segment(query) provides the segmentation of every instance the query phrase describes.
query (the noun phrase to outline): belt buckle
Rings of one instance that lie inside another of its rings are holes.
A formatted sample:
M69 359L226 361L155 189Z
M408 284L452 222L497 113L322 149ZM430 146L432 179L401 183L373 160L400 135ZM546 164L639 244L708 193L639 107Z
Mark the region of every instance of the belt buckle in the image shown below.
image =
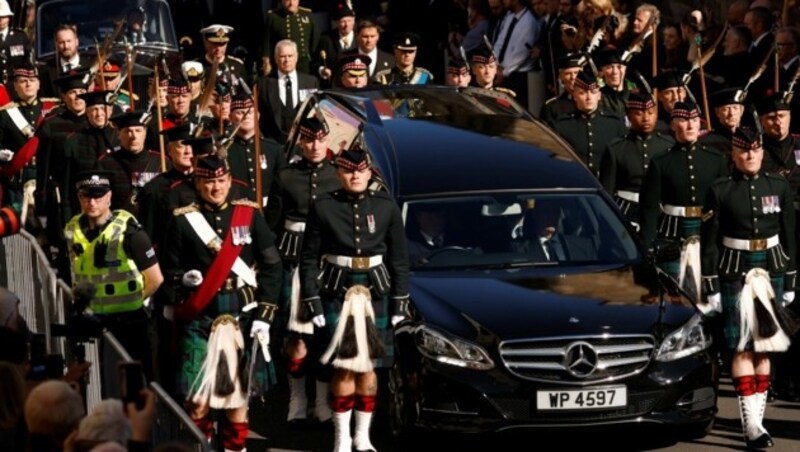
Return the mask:
M369 267L369 258L365 257L353 257L352 260L351 268L356 269L368 269Z
M698 206L687 206L686 205L685 210L686 217L691 218L701 217L702 215L702 208Z
M766 249L767 247L767 240L765 239L755 239L750 241L750 251L761 251Z
M235 289L235 287L236 283L234 278L226 278L221 287L220 290L227 291L231 291L231 290Z

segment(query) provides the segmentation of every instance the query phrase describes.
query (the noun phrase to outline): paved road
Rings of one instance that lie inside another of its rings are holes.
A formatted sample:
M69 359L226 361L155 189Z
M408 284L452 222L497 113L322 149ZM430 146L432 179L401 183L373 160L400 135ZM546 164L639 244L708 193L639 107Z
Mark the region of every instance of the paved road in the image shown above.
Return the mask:
M723 378L720 388L719 411L714 427L709 435L701 439L688 442L679 441L668 431L647 426L588 431L577 434L571 431L559 431L555 433L532 431L511 434L449 437L435 436L435 443L424 449L468 450L500 450L505 451L532 450L534 441L538 444L561 444L558 449L571 450L578 448L612 448L616 451L639 450L680 451L716 451L745 450L739 422L738 404L729 379ZM248 442L248 451L281 451L288 450L311 451L329 451L332 445L333 435L331 426L313 426L299 431L288 429L285 419L287 396L285 386L272 393L264 406L255 407L251 412L251 438ZM776 445L769 451L774 452L800 451L800 404L777 401L768 405L765 426L773 435ZM380 452L400 451L405 449L392 442L384 419L379 419L373 429L373 443Z

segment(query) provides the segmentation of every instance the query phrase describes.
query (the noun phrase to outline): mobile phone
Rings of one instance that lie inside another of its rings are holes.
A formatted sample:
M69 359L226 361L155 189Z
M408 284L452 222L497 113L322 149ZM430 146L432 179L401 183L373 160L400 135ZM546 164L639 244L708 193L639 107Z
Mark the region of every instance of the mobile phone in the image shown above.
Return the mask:
M136 403L137 410L144 408L144 397L140 394L141 390L145 388L146 384L142 363L139 361L133 361L129 362L122 362L118 363L120 396L125 407L130 402Z

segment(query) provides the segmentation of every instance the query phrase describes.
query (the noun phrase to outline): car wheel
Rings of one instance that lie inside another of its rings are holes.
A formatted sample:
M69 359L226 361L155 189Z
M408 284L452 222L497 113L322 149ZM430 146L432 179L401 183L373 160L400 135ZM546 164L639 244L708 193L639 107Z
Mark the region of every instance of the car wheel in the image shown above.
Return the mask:
M389 407L389 424L392 436L397 440L405 444L410 443L415 431L414 423L416 419L411 397L408 392L400 367L398 363L395 362L389 373L388 388L390 396Z
M712 430L714 423L714 418L709 421L706 421L690 424L684 426L678 427L677 436L684 440L693 440L702 438L708 435Z

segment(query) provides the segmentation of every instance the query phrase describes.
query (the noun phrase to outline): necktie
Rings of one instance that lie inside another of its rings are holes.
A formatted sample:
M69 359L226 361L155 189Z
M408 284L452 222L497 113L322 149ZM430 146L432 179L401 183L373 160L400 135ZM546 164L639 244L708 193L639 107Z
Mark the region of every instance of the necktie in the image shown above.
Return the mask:
M556 249L552 239L550 239L543 242L547 253L548 255L548 261L557 261L558 257Z
M342 37L341 39L341 43L342 49L347 49L349 46L350 45L349 40L347 37Z
M285 83L285 106L288 108L294 108L293 92L291 78L288 76L286 76Z
M507 49L510 41L511 36L516 25L518 21L518 17L514 16L504 38L499 55L499 59L498 64L502 64Z
M70 63L66 63L63 68L63 72L68 72L72 69L72 65Z

